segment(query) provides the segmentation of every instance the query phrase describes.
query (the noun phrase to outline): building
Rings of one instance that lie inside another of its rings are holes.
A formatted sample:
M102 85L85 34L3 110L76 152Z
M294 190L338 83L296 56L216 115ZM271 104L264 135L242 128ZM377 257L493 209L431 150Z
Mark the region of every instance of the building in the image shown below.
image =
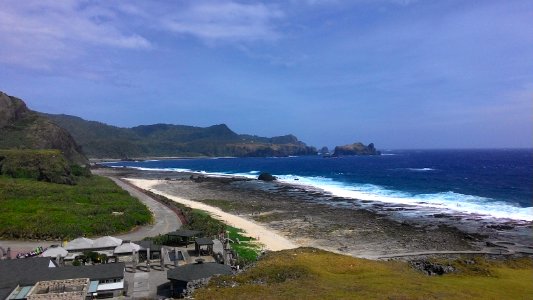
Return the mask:
M124 277L125 263L119 263L81 266L58 266L54 261L47 257L34 257L36 258L0 260L0 299L30 299L28 296L34 287L38 286L40 282L76 279L89 279L89 284L87 287L87 297L97 296L98 298L113 297L123 294L125 289L124 284ZM47 284L43 283L41 287Z
M232 268L230 266L217 263L204 263L203 259L198 259L196 263L177 267L167 271L167 278L170 282L171 286L171 292L173 296L183 296L186 291L200 282L205 282L215 275L228 275L233 274Z
M90 280L87 278L82 278L78 279L56 280L38 282L28 293L25 297L29 300L85 300L88 294L88 289L90 285Z

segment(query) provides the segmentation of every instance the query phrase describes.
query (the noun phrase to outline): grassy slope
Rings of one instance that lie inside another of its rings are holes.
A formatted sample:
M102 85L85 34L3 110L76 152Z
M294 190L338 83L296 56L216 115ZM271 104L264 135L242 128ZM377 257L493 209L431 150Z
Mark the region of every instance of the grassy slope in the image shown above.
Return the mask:
M213 279L207 288L200 289L195 294L195 299L526 299L533 294L533 285L530 281L533 277L533 264L530 259L511 264L492 262L482 264L486 272L466 271L460 274L430 277L413 270L405 262L390 262L359 259L309 248L300 248L292 250L270 253L255 266L233 278L226 276ZM477 263L473 269L479 268ZM236 287L228 287L236 284Z
M0 237L9 239L24 238L73 238L82 235L90 236L111 234L128 231L137 225L144 224L150 222L152 217L148 209L141 203L108 179L101 176L81 177L75 186L36 181L31 179L16 179L0 176ZM112 212L123 212L123 215L113 215Z

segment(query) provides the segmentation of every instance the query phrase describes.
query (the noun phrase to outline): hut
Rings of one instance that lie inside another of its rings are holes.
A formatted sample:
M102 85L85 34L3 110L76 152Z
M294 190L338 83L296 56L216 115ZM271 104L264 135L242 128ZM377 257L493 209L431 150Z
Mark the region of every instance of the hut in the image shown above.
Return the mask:
M170 282L171 288L171 292L173 296L183 296L187 289L199 283L207 281L210 278L215 275L228 275L232 274L232 270L230 266L216 263L204 263L202 259L198 259L196 263L184 265L167 271L167 278Z
M122 240L121 239L110 236L106 236L95 239L93 242L92 249L95 250L109 250L114 249L122 244Z
M166 244L174 245L175 244L183 244L187 247L191 240L193 240L197 237L202 235L202 231L194 230L180 229L175 231L167 233L166 236Z
M197 253L197 256L200 256L200 254L208 255L212 255L213 253L213 247L214 243L212 239L210 238L197 238L195 241L195 249ZM204 247L206 248L204 250L203 246Z
M153 241L149 240L144 240L140 241L136 241L135 244L137 244L141 247L139 251L140 256L144 259L150 260L151 259L160 259L161 257L161 250L162 246L158 244L155 244Z
M43 257L57 258L58 256L62 258L64 258L68 255L68 251L62 247L61 247L57 245L52 245L44 251L41 255Z
M72 251L76 251L81 252L85 250L92 250L93 245L94 241L90 239L84 237L80 237L73 240L67 243L65 249L70 252Z
M141 246L137 244L133 243L129 241L124 241L121 245L116 247L113 252L118 261L128 262L133 261L138 261L138 256L137 258L138 253L141 248Z

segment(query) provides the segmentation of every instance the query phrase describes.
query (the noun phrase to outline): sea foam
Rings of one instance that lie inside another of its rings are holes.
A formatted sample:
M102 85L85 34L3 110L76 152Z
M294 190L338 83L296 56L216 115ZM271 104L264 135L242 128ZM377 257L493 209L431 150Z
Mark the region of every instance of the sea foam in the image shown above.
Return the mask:
M461 194L450 191L428 194L412 194L400 191L390 190L384 188L377 185L369 184L350 184L332 180L331 178L321 177L310 177L290 175L275 175L283 182L303 186L307 186L320 189L333 195L339 197L395 204L404 205L411 205L416 207L433 208L445 212L455 213L453 212L481 215L491 218L533 221L533 207L519 207L505 202L478 196Z
M415 194L394 190L387 189L378 185L361 183L345 183L325 177L300 176L296 175L276 174L278 180L285 183L322 190L334 196L357 200L363 200L417 207L436 210L440 212L473 214L489 218L533 221L533 207L520 207L501 201L489 198L472 195L467 195L450 191L427 194ZM236 173L232 172L210 172L179 168L159 168L131 167L139 170L160 171L188 172L199 174L225 177L230 176L235 176L253 179L257 179L259 171L254 170L247 172ZM435 170L430 168L421 168L420 171L430 171ZM117 168L121 166L111 166Z

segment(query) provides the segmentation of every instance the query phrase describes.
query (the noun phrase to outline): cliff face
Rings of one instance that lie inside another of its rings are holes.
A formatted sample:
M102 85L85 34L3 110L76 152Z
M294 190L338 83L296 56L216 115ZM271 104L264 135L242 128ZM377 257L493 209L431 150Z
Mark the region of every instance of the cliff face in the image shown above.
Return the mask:
M60 150L67 159L73 163L80 164L86 164L87 160L72 137L67 131L56 125L46 118L27 108L26 104L22 100L0 92L0 149L55 149Z
M349 145L339 146L335 147L334 154L332 155L337 156L361 155L381 155L381 152L376 150L373 143L371 143L367 146L359 142L360 143L356 143Z
M241 135L234 132L224 124L215 125L208 127L200 127L166 124L143 125L130 128L121 128L97 122L84 120L80 118L66 115L45 115L58 125L69 131L78 143L83 147L84 151L89 157L100 158L114 158L184 156L220 156L253 157L302 155L311 155L316 154L316 149L308 146L292 135L269 138L247 135Z

